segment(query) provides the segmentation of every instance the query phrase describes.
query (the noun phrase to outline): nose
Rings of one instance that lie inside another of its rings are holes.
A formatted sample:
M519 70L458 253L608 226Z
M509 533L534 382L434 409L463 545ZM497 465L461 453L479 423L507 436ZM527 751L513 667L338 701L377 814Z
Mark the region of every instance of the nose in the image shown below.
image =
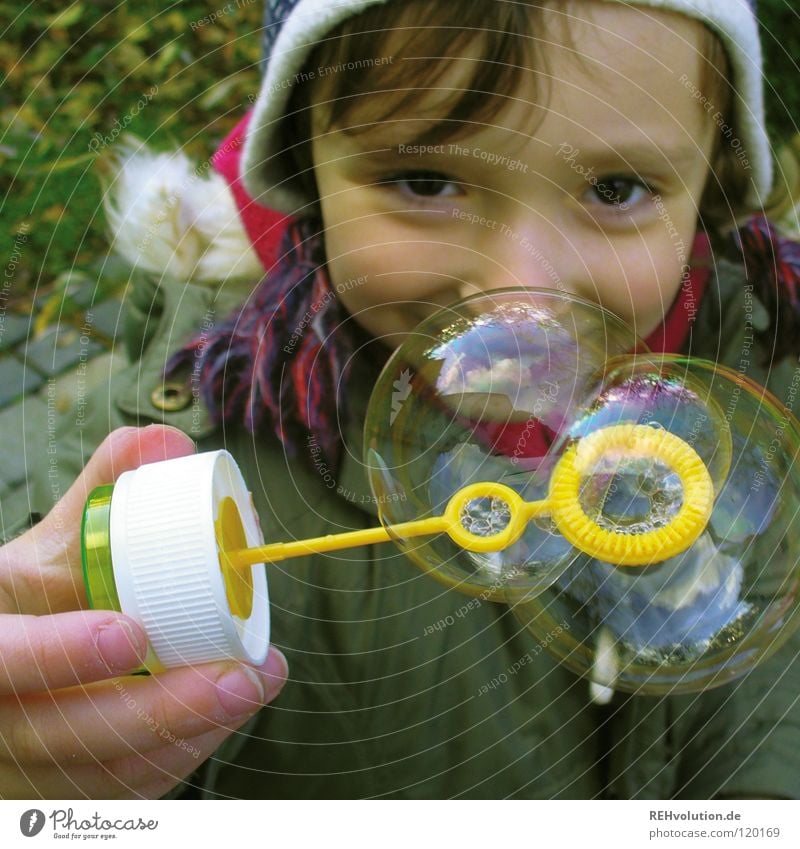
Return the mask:
M578 295L576 281L581 278L574 267L576 261L575 250L564 232L560 230L557 223L527 212L504 223L499 221L493 229L486 228L475 248L482 253L480 280L471 281L479 290L486 291L509 287L553 289Z

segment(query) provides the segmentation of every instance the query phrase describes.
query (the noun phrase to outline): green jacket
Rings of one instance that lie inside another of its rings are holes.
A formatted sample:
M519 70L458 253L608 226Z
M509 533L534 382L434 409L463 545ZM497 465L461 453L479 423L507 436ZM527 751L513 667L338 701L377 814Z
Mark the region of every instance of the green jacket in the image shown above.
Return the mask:
M717 795L800 797L800 635L744 680L698 695L660 698L617 694L609 707L590 702L587 683L535 648L505 605L475 602L423 575L391 543L269 566L273 640L289 659L290 678L280 697L223 746L182 788L187 795L254 798L355 797L709 798ZM63 491L110 428L164 421L193 435L200 450L229 449L249 482L267 540L287 540L374 526L377 511L360 464L363 414L371 385L371 371L357 372L350 389L351 418L344 435L349 450L332 486L306 462L288 460L279 442L267 433L254 438L238 427L213 428L199 399L185 389L166 388L166 407L161 373L169 353L213 318L222 318L236 303L238 297L187 285L139 285L129 303L128 348L136 353L132 364L82 403L79 420L74 412L60 417L57 456L32 482L32 503L44 513L54 492ZM745 289L740 270L723 264L702 305L693 332L692 353L739 368L744 338L763 327L766 313ZM760 350L748 347L747 374L784 395L796 363L784 363L768 371L758 363ZM513 668L505 684L488 689L485 685ZM61 476L58 487L52 481L52 468Z

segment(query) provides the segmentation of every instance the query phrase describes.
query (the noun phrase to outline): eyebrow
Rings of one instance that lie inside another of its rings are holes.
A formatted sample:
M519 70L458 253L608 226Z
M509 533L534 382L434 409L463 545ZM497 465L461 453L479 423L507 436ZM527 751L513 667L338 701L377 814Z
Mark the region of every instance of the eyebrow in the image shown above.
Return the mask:
M589 159L599 159L659 160L683 164L693 160L703 152L699 146L680 143L673 145L640 144L621 139L619 143L600 146L577 146L564 142L563 146L567 149L567 157L572 150L577 157ZM402 142L388 146L363 145L355 139L351 139L359 154L384 158L388 158L394 155L407 156L426 156L449 155L449 147L463 147L469 144L469 138L421 144L414 141ZM558 152L559 146L537 139L540 143ZM419 151L415 148L425 148L425 151ZM410 149L405 151L400 148Z
M537 139L541 144L552 150L556 157L566 163L573 162L589 163L596 168L622 168L640 171L651 169L667 170L671 173L679 173L684 169L699 162L706 166L709 161L700 146L680 140L659 144L622 138L607 144L594 144L572 145L562 142L565 151L559 154L559 145ZM470 145L469 138L457 139L420 145L429 148L438 148L438 152L402 152L401 147L412 148L420 143L414 141L400 142L387 146L376 140L370 144L366 137L349 137L354 148L347 157L369 162L376 166L395 164L400 160L407 162L411 168L413 163L429 163L451 158L460 161L464 158L450 152L449 145L460 146Z
M702 148L695 144L688 144L681 142L674 144L645 144L622 140L617 144L582 147L574 146L574 156L579 159L599 162L610 161L625 163L632 165L670 165L677 168L692 164L699 159L705 162L707 157ZM568 150L560 152L563 159L567 159L572 155ZM556 148L557 154L560 148Z

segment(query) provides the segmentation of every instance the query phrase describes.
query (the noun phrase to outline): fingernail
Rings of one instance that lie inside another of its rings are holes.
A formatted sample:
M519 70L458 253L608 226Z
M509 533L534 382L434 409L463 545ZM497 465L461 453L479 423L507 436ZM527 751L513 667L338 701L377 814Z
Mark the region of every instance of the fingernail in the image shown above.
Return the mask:
M288 674L288 663L284 655L271 645L267 659L261 669L266 678L265 695L265 701L268 703L277 697L286 682Z
M218 699L222 708L227 716L232 719L254 713L264 704L264 688L257 674L248 667L240 666L225 672L216 682Z
M100 627L96 633L95 640L98 653L110 672L119 672L128 671L138 666L145 657L147 648L143 634L124 620L116 620Z

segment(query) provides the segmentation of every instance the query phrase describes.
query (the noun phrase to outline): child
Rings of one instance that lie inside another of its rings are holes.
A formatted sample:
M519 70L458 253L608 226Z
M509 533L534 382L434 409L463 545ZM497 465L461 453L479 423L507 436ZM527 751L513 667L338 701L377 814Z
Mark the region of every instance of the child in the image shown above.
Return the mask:
M380 364L422 318L465 295L511 285L559 288L595 301L626 319L656 351L684 351L739 367L784 398L793 377L791 248L761 219L738 239L748 267L723 255L723 236L763 206L774 182L762 108L760 55L754 9L746 0L648 0L639 4L586 0L538 5L442 0L341 0L268 3L265 77L249 122L226 140L214 164L229 180L245 229L268 270L266 280L246 297L168 281L136 297L140 332L130 335L137 362L85 413L87 425L60 443L62 451L120 421L160 420L183 428L205 450L225 446L244 468L268 539L300 538L372 526L378 516L361 461L364 409ZM798 797L796 744L800 683L797 639L745 679L700 695L656 698L619 695L605 708L591 702L588 685L535 647L504 605L470 601L413 569L392 545L382 545L270 566L274 638L289 657L292 676L279 701L226 743L189 784L220 797L447 797L622 798ZM144 250L147 222L116 209L117 236ZM126 708L103 706L102 716L114 730ZM141 173L141 157L123 166L123 181ZM40 760L30 786L50 779ZM237 298L245 305L220 322Z

